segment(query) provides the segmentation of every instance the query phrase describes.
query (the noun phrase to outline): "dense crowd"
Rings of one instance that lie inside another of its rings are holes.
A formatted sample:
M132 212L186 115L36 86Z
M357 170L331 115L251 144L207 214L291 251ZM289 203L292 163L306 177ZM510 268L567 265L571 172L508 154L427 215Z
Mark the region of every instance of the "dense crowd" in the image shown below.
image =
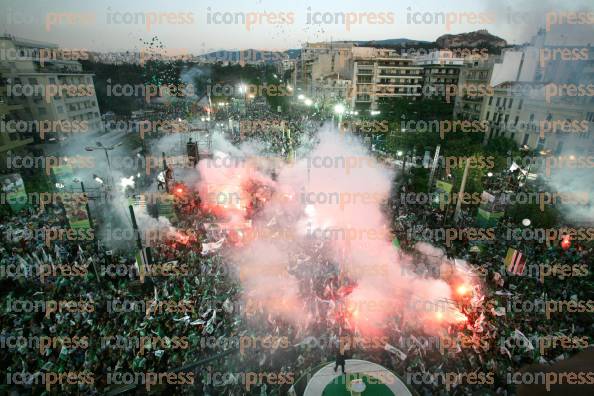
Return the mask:
M175 207L178 216L172 225L180 232L152 243L151 250L153 262L182 270L184 276L138 276L141 271L132 240L128 249L107 250L90 241L60 239L47 242L44 229L66 227L65 213L60 207L30 208L2 219L0 240L2 252L2 304L0 312L4 358L0 364L3 373L31 373L27 383L19 385L17 394L44 394L44 385L35 379L47 372L93 372L94 385L56 385L45 394L97 394L119 388L108 380L114 372L176 372L188 364L196 363L194 387L176 386L175 393L215 395L261 394L279 395L288 393L290 385L257 384L248 391L235 375L216 380L212 373L269 372L293 373L294 381L321 364L334 360L339 337L356 334L356 330L342 315L341 299L349 292L352 280L340 275L340 264L328 258L323 240L302 247L303 253L289 259L288 272L296 278L311 319L299 326L271 316L259 306L245 307L240 284L224 253L227 242L205 253L204 246L218 240L223 234L206 227L213 219L212 214L202 210L197 195ZM454 258L464 260L480 287L467 298L456 303L468 320L445 330L453 338L463 335L471 340L471 347L441 350L420 327L397 311L381 332L388 336L385 345L369 349L353 347L348 355L384 365L405 380L409 372L437 373L488 370L495 373L495 383L488 388L495 394L511 395L513 387L505 381L506 373L534 362L552 362L566 358L576 351L553 346L543 351L533 340L550 335L587 338L590 345L593 326L590 314L558 315L549 321L543 313L509 311L510 301L586 299L593 292L592 276L540 280L534 277L509 274L503 263L509 246L521 249L529 264L587 265L592 262L592 246L575 241L569 249L535 240L513 242L504 238L509 229L523 227L516 219L502 218L494 228L495 238L479 244L459 239L449 246L443 241L429 240L441 253L430 259L416 248L423 235L409 230L450 226L449 214L429 205L386 205L401 251L415 258L405 263L420 276L440 278L443 264L456 265ZM221 119L235 118L240 123L267 121L270 128L254 128L241 136L237 143L252 140L268 144L269 151L283 156L312 139L320 120L299 113L277 114L265 109L252 109L246 115L229 111L218 114ZM92 304L91 312L21 312L9 301L72 301ZM237 351L237 344L221 342L205 347L204 338L227 340L242 336L256 336L288 339L285 347ZM480 388L462 385L446 391L442 383L411 384L421 395L471 394ZM86 346L73 347L60 339L40 351L38 337L87 337ZM62 265L80 266L80 277L43 272L42 268L54 269ZM190 310L160 310L162 301L188 301ZM115 301L137 301L141 308L123 312L112 309ZM469 227L475 222L467 209L457 227ZM140 345L120 343L115 336L131 340L152 337ZM292 134L278 133L279 121L285 121ZM188 340L185 347L176 347L173 338ZM11 385L0 385L3 394L15 390ZM27 340L10 347L9 338ZM152 387L154 392L166 392L166 385ZM109 270L117 267L127 269L120 274ZM217 357L200 365L201 359Z

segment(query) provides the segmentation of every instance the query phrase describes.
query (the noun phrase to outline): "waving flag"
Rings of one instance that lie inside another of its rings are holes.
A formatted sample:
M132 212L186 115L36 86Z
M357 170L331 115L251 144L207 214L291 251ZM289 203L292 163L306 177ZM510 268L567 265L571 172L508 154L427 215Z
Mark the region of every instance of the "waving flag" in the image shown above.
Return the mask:
M506 266L507 271L515 275L523 275L524 272L526 259L521 252L512 248L508 248L507 254L504 262Z

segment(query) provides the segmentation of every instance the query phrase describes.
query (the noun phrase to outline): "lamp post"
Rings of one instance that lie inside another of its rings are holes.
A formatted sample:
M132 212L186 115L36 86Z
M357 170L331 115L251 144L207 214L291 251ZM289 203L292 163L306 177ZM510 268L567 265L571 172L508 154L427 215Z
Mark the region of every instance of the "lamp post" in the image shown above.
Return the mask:
M104 146L101 142L97 141L95 146L89 146L85 147L86 152L87 151L92 152L96 150L103 150L105 153L106 158L110 174L110 179L113 179L112 175L111 174L111 166L109 157L108 152L113 150L117 147L121 146L124 142L120 142L114 145L108 146ZM113 180L109 181L113 184Z
M342 121L342 115L343 115L345 111L345 107L343 104L339 103L334 106L334 113L338 115L338 125L339 127Z

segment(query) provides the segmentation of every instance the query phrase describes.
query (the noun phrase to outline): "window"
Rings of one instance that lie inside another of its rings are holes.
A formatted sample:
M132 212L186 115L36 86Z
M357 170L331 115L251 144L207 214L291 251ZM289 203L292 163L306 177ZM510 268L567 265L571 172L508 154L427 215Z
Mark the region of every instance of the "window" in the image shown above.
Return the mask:
M520 99L519 103L518 110L521 110L523 105L523 99Z
M519 116L516 116L514 122L514 126L517 126L519 120Z
M499 107L500 105L500 99L502 98L498 97L496 101L496 107Z
M37 79L35 78L30 78L28 79L29 83L29 84L33 85L37 84Z
M511 109L513 101L513 98L510 98L508 108L509 108Z
M528 143L529 138L529 134L527 133L525 133L523 139L522 145L527 145Z
M58 113L64 113L64 109L63 106L57 106L57 109Z
M38 110L38 114L41 115L46 115L47 113L47 112L46 108L42 107L40 107L36 110Z
M490 116L490 112L487 112L486 115L486 120L488 121Z
M488 105L491 106L493 101L493 96L492 96L488 98L490 99L489 100Z

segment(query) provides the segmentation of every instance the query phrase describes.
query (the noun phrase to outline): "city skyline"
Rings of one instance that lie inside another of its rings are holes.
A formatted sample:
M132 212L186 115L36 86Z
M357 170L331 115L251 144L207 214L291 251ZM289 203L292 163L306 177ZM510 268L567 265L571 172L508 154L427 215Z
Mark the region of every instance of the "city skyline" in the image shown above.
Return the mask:
M464 0L446 4L432 0L423 0L410 4L393 4L382 0L340 2L332 0L320 6L312 2L299 4L295 1L280 4L267 0L244 2L232 0L221 3L207 2L200 4L183 0L168 3L166 9L154 2L131 1L121 4L109 1L86 3L64 0L31 4L9 0L0 5L4 28L2 32L29 39L57 43L63 47L103 52L140 50L144 42L156 37L167 48L182 48L196 55L222 50L236 50L255 49L277 51L299 48L306 42L341 41L366 41L404 38L432 42L444 34L458 34L484 29L512 44L524 44L542 27L547 27L547 13L561 13L567 10L582 10L588 1L575 0L568 2L561 8L549 6L547 2L531 2L511 7L509 2L483 1L479 3Z

